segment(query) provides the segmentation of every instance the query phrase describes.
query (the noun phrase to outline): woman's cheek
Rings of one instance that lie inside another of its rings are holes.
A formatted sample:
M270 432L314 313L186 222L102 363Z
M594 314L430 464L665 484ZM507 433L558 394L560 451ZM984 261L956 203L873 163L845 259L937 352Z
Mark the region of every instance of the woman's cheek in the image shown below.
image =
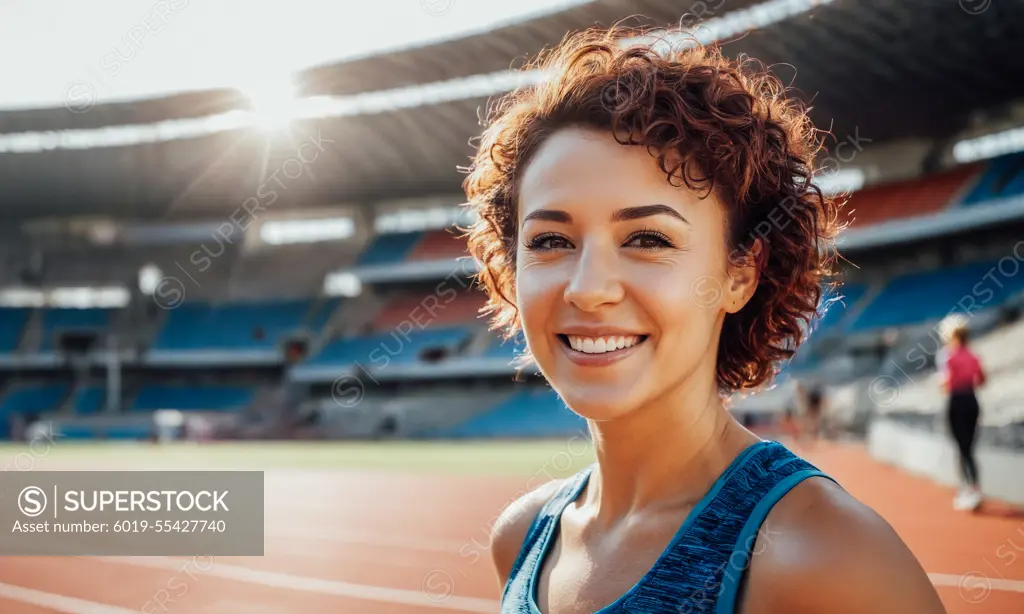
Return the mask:
M516 300L520 313L520 317L529 337L532 330L542 328L544 322L552 317L557 306L558 292L558 278L552 272L541 267L527 265L517 271Z
M691 281L688 286L689 289L687 299L688 306L693 309L699 309L704 311L713 312L718 310L721 306L724 296L724 290L722 281L715 277L710 275L699 277Z

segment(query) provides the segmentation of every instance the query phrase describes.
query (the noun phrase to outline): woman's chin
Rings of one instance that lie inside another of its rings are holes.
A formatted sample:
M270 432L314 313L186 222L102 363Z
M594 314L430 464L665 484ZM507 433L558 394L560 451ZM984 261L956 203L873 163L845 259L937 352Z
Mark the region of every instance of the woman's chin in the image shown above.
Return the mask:
M600 422L614 420L628 414L636 402L634 396L627 391L617 392L605 390L582 390L564 393L560 392L560 396L571 410L585 419Z

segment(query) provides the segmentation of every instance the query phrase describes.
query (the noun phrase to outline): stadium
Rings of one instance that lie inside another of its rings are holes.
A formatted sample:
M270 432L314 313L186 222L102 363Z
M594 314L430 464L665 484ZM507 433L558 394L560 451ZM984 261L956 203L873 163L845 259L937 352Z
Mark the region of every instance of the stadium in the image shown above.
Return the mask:
M568 476L594 460L586 422L567 408L532 365L516 362L524 346L501 339L479 312L486 302L460 229L471 223L462 186L484 112L496 97L545 78L519 66L572 31L619 22L656 28L682 23L732 57L749 56L766 65L810 107L815 125L831 134L818 185L829 194L849 194L839 240L845 286L826 298L809 339L767 389L732 399L731 411L765 437L788 437L785 424L802 416L804 391L815 388L827 399L822 441L793 444L886 518L919 557L949 612L1024 612L1024 480L1024 156L1024 62L1024 1L764 0L573 0L492 11L453 0L392 3L421 39L341 59L318 52L286 81L260 83L261 88L209 87L120 99L105 95L117 74L160 43L153 22L170 34L194 7L163 0L115 38L79 78L51 85L60 100L0 107L0 213L5 240L0 247L0 459L7 472L77 470L257 470L266 472L263 557L4 556L0 561L0 610L11 613L121 614L127 612L497 612L500 594L487 555L489 530L503 506L548 479ZM987 373L977 448L987 505L976 514L957 514L948 504L960 478L937 375L945 331L952 321L965 324ZM295 29L311 15L283 17L273 28Z

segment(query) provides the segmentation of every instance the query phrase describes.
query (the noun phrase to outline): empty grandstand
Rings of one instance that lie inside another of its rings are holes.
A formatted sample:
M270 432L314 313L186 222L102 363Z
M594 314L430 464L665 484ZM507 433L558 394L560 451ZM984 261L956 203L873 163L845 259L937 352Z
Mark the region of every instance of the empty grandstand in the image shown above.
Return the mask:
M301 75L297 109L288 136L256 130L240 119L247 110L244 96L202 91L187 96L199 111L181 112L184 98L99 104L83 115L52 108L0 112L0 174L5 186L5 238L0 266L0 434L21 439L30 424L43 421L68 438L145 439L155 437L154 412L168 409L212 420L220 437L297 438L529 438L576 433L582 426L530 366L517 363L522 343L502 342L478 313L483 303L459 228L465 224L458 167L467 161L480 112L492 97L541 76L507 71L512 58L532 55L573 29L629 17L654 25L679 22L682 12L673 2L583 1L481 33L313 68ZM1002 60L1021 46L1024 14L1008 2L968 16L956 2L732 2L700 17L702 39L721 41L727 54L747 53L771 65L813 105L815 121L833 133L819 185L851 191L839 247L847 262L840 294L827 297L809 340L771 388L734 399L734 409L754 422L792 407L795 382L812 381L830 390L832 420L855 434L889 422L935 430L942 398L932 384L937 352L933 328L951 312L966 316L994 376L984 397L987 445L1021 447L1020 362L1016 350L1024 292L1024 143L1013 130L1024 116L1022 67ZM64 169L59 182L47 178L54 167ZM857 38L885 23L879 36Z

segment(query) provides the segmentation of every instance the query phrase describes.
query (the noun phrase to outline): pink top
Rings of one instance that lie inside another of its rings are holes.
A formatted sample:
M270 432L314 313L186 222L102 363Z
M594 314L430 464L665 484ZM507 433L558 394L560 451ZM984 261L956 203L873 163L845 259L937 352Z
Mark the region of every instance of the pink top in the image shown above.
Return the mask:
M944 368L950 392L955 392L971 390L977 385L984 383L985 375L980 362L975 355L965 348L961 347L952 351L947 357Z

